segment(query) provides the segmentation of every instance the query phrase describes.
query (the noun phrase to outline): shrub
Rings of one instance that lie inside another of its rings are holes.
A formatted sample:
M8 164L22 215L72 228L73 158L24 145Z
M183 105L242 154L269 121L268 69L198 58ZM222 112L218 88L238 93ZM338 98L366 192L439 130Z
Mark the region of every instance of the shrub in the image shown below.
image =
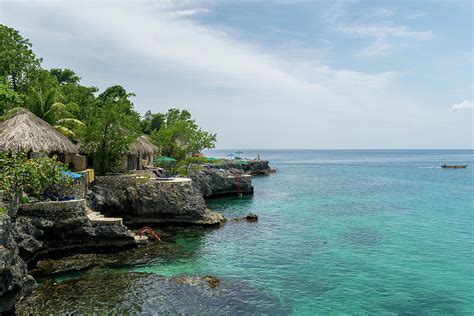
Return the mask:
M55 158L45 157L28 159L26 151L9 154L4 152L0 153L0 189L14 195L22 192L26 192L34 197L41 198L43 193L52 187L57 185L64 186L70 186L73 180L61 173L67 169L66 165L59 162Z

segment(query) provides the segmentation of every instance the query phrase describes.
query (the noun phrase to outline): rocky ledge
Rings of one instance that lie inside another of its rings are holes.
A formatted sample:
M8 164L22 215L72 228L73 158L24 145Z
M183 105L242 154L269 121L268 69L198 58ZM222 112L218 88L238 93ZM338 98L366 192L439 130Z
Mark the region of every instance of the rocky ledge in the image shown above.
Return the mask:
M205 198L227 195L246 194L254 194L254 189L252 182L251 175L242 173L240 170L235 170L238 172L232 172L225 170L216 169L212 168L213 169L206 169L192 172L190 176L193 182L193 186L202 193Z
M134 235L120 221L114 222L96 222L91 220L88 215L88 209L86 205L86 201L82 199L64 202L43 202L21 205L13 222L13 227L16 233L15 239L18 245L20 255L26 263L32 264L42 257L52 257L66 255L72 252L92 252L109 251L132 247L137 245Z
M269 161L265 160L259 160L224 160L224 162L216 164L211 164L207 166L211 169L238 170L242 170L246 173L253 175L261 175L270 174L276 171L269 166Z
M32 291L36 284L34 280L27 272L27 267L23 260L20 258L18 248L13 235L13 227L10 217L6 216L0 216L0 314L4 313L13 309L17 301L21 299L24 295L28 294Z
M192 184L191 178L177 178L173 180L159 180L142 176L132 175L98 176L91 188L91 192L89 198L92 208L106 215L122 217L127 225L139 226L166 225L201 225L205 226L220 225L224 220L222 215L211 211L207 208L202 195Z

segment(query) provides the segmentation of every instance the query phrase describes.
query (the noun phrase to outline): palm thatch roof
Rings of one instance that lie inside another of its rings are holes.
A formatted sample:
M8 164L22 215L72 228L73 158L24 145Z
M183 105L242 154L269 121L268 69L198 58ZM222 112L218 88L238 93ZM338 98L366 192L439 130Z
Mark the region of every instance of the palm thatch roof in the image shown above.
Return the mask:
M159 152L159 147L158 147L152 143L146 135L143 135L138 137L136 141L130 146L127 152L129 154L155 154Z
M35 152L62 153L67 153L74 154L78 153L78 148L69 139L59 132L52 126L26 109L21 109L0 123L0 150L5 151L28 150Z

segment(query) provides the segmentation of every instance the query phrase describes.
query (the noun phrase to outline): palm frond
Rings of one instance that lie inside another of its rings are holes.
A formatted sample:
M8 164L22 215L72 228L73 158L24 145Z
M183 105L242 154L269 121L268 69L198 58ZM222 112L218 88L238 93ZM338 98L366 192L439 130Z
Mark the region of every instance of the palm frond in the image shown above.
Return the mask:
M71 130L63 126L56 126L58 125L54 126L59 132L68 138L73 140L77 139L77 137L75 133Z

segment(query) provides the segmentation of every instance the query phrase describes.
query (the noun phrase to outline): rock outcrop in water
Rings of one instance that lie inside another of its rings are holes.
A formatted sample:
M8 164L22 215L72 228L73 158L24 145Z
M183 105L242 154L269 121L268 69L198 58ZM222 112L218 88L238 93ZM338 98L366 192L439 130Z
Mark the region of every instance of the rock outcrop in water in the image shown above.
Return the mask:
M192 184L191 179L183 178L178 178L174 180L160 180L145 178L138 178L132 175L122 175L118 176L109 176L97 177L91 189L90 201L93 208L107 215L122 217L127 225L205 225L220 225L224 220L223 216L208 209L201 194Z
M14 220L15 239L18 245L21 257L28 263L34 263L38 258L64 255L73 252L87 252L108 251L137 246L135 238L127 228L120 223L94 223L87 215L87 208L85 200L75 200L64 202L47 202L33 203L20 206L17 216Z
M269 166L269 161L265 160L224 160L224 162L215 164L210 164L209 167L213 169L219 169L230 170L232 169L237 170L241 170L248 174L257 175L270 174L276 171Z
M0 216L0 313L4 313L13 309L17 301L21 299L25 295L31 292L36 284L34 280L27 272L27 267L24 261L20 258L17 245L14 239L13 232L14 234L13 227L10 217L6 216Z
M239 193L244 194L253 194L254 189L250 175L238 173L234 174L229 172L216 169L203 169L205 170L191 172L190 176L196 189L200 191L204 197L212 197L226 195L234 195Z

